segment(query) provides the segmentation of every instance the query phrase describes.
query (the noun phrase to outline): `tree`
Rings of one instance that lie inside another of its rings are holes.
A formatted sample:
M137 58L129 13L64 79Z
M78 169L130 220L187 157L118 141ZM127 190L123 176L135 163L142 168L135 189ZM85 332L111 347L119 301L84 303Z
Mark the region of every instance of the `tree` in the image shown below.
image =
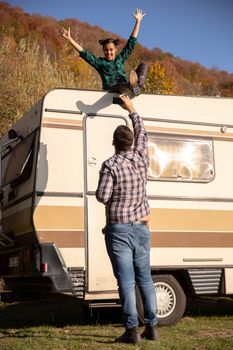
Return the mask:
M233 95L233 79L231 80L230 80L220 84L219 85L218 87L220 92L221 92L221 96L228 97L232 97Z
M168 75L166 69L165 64L159 61L155 61L150 67L148 73L146 85L146 91L153 93L162 94L169 94L173 93L174 87L171 79Z
M49 56L45 50L41 52L41 50L37 42L23 39L17 45L11 38L1 37L0 56L0 78L1 82L0 87L0 129L1 133L5 132L23 113L31 108L49 89L57 87L79 87L74 74L68 69L64 68L60 61L51 61Z

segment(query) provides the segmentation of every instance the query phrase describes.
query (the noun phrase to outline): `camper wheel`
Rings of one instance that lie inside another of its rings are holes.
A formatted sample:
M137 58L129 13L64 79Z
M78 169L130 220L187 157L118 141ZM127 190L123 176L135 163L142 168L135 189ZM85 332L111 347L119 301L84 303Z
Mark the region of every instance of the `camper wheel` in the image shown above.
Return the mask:
M157 309L158 325L164 326L167 325L172 325L179 321L182 317L184 313L186 305L186 297L180 285L175 278L171 275L157 275L152 277L156 291L157 301ZM143 314L143 306L140 294L138 288L136 288L137 308L140 321L143 322L144 317Z

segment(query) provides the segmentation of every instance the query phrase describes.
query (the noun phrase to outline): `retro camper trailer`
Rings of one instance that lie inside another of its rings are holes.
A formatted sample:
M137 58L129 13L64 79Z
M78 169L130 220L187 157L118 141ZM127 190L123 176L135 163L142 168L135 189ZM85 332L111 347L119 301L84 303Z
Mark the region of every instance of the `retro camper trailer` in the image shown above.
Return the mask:
M126 111L112 102L114 95L106 92L68 89L55 89L50 91L28 112L14 126L0 141L1 157L1 214L0 253L0 276L11 290L56 292L73 294L91 307L119 305L117 286L106 251L102 231L105 221L104 206L96 201L95 195L100 167L103 161L113 154L112 134L118 124L131 124ZM233 99L153 95L145 94L134 99L134 104L138 112L143 118L148 134L150 164L147 189L151 210L150 230L151 234L151 271L157 293L159 324L172 324L178 321L184 313L187 296L214 295L233 295L233 120ZM139 310L141 304L138 296Z

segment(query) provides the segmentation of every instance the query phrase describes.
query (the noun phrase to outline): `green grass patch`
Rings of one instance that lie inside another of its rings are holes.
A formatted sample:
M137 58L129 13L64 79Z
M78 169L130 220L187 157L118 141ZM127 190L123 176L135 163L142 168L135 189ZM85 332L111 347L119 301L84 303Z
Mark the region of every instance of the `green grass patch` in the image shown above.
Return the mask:
M85 312L81 304L77 299L61 296L55 296L46 299L28 302L24 301L11 303L0 303L0 350L78 350L124 350L128 349L157 350L233 350L233 301L225 299L219 301L211 299L204 299L189 303L185 317L173 327L159 327L160 339L155 342L143 340L139 345L119 344L114 342L115 338L123 333L124 329L121 322L121 311L117 308L95 311L92 318L89 313Z

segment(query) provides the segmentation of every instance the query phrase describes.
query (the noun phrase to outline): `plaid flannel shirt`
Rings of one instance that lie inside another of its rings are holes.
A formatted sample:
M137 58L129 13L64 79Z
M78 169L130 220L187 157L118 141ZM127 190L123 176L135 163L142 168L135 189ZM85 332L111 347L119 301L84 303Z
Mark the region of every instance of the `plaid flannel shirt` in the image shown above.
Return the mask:
M147 141L147 135L141 117L136 113L130 113L129 116L132 121L134 132L134 148L129 151L123 151L114 155L103 163L100 172L98 187L96 193L97 200L105 204L107 223L126 223L133 222L149 214L149 206L146 194L147 171L149 164Z

